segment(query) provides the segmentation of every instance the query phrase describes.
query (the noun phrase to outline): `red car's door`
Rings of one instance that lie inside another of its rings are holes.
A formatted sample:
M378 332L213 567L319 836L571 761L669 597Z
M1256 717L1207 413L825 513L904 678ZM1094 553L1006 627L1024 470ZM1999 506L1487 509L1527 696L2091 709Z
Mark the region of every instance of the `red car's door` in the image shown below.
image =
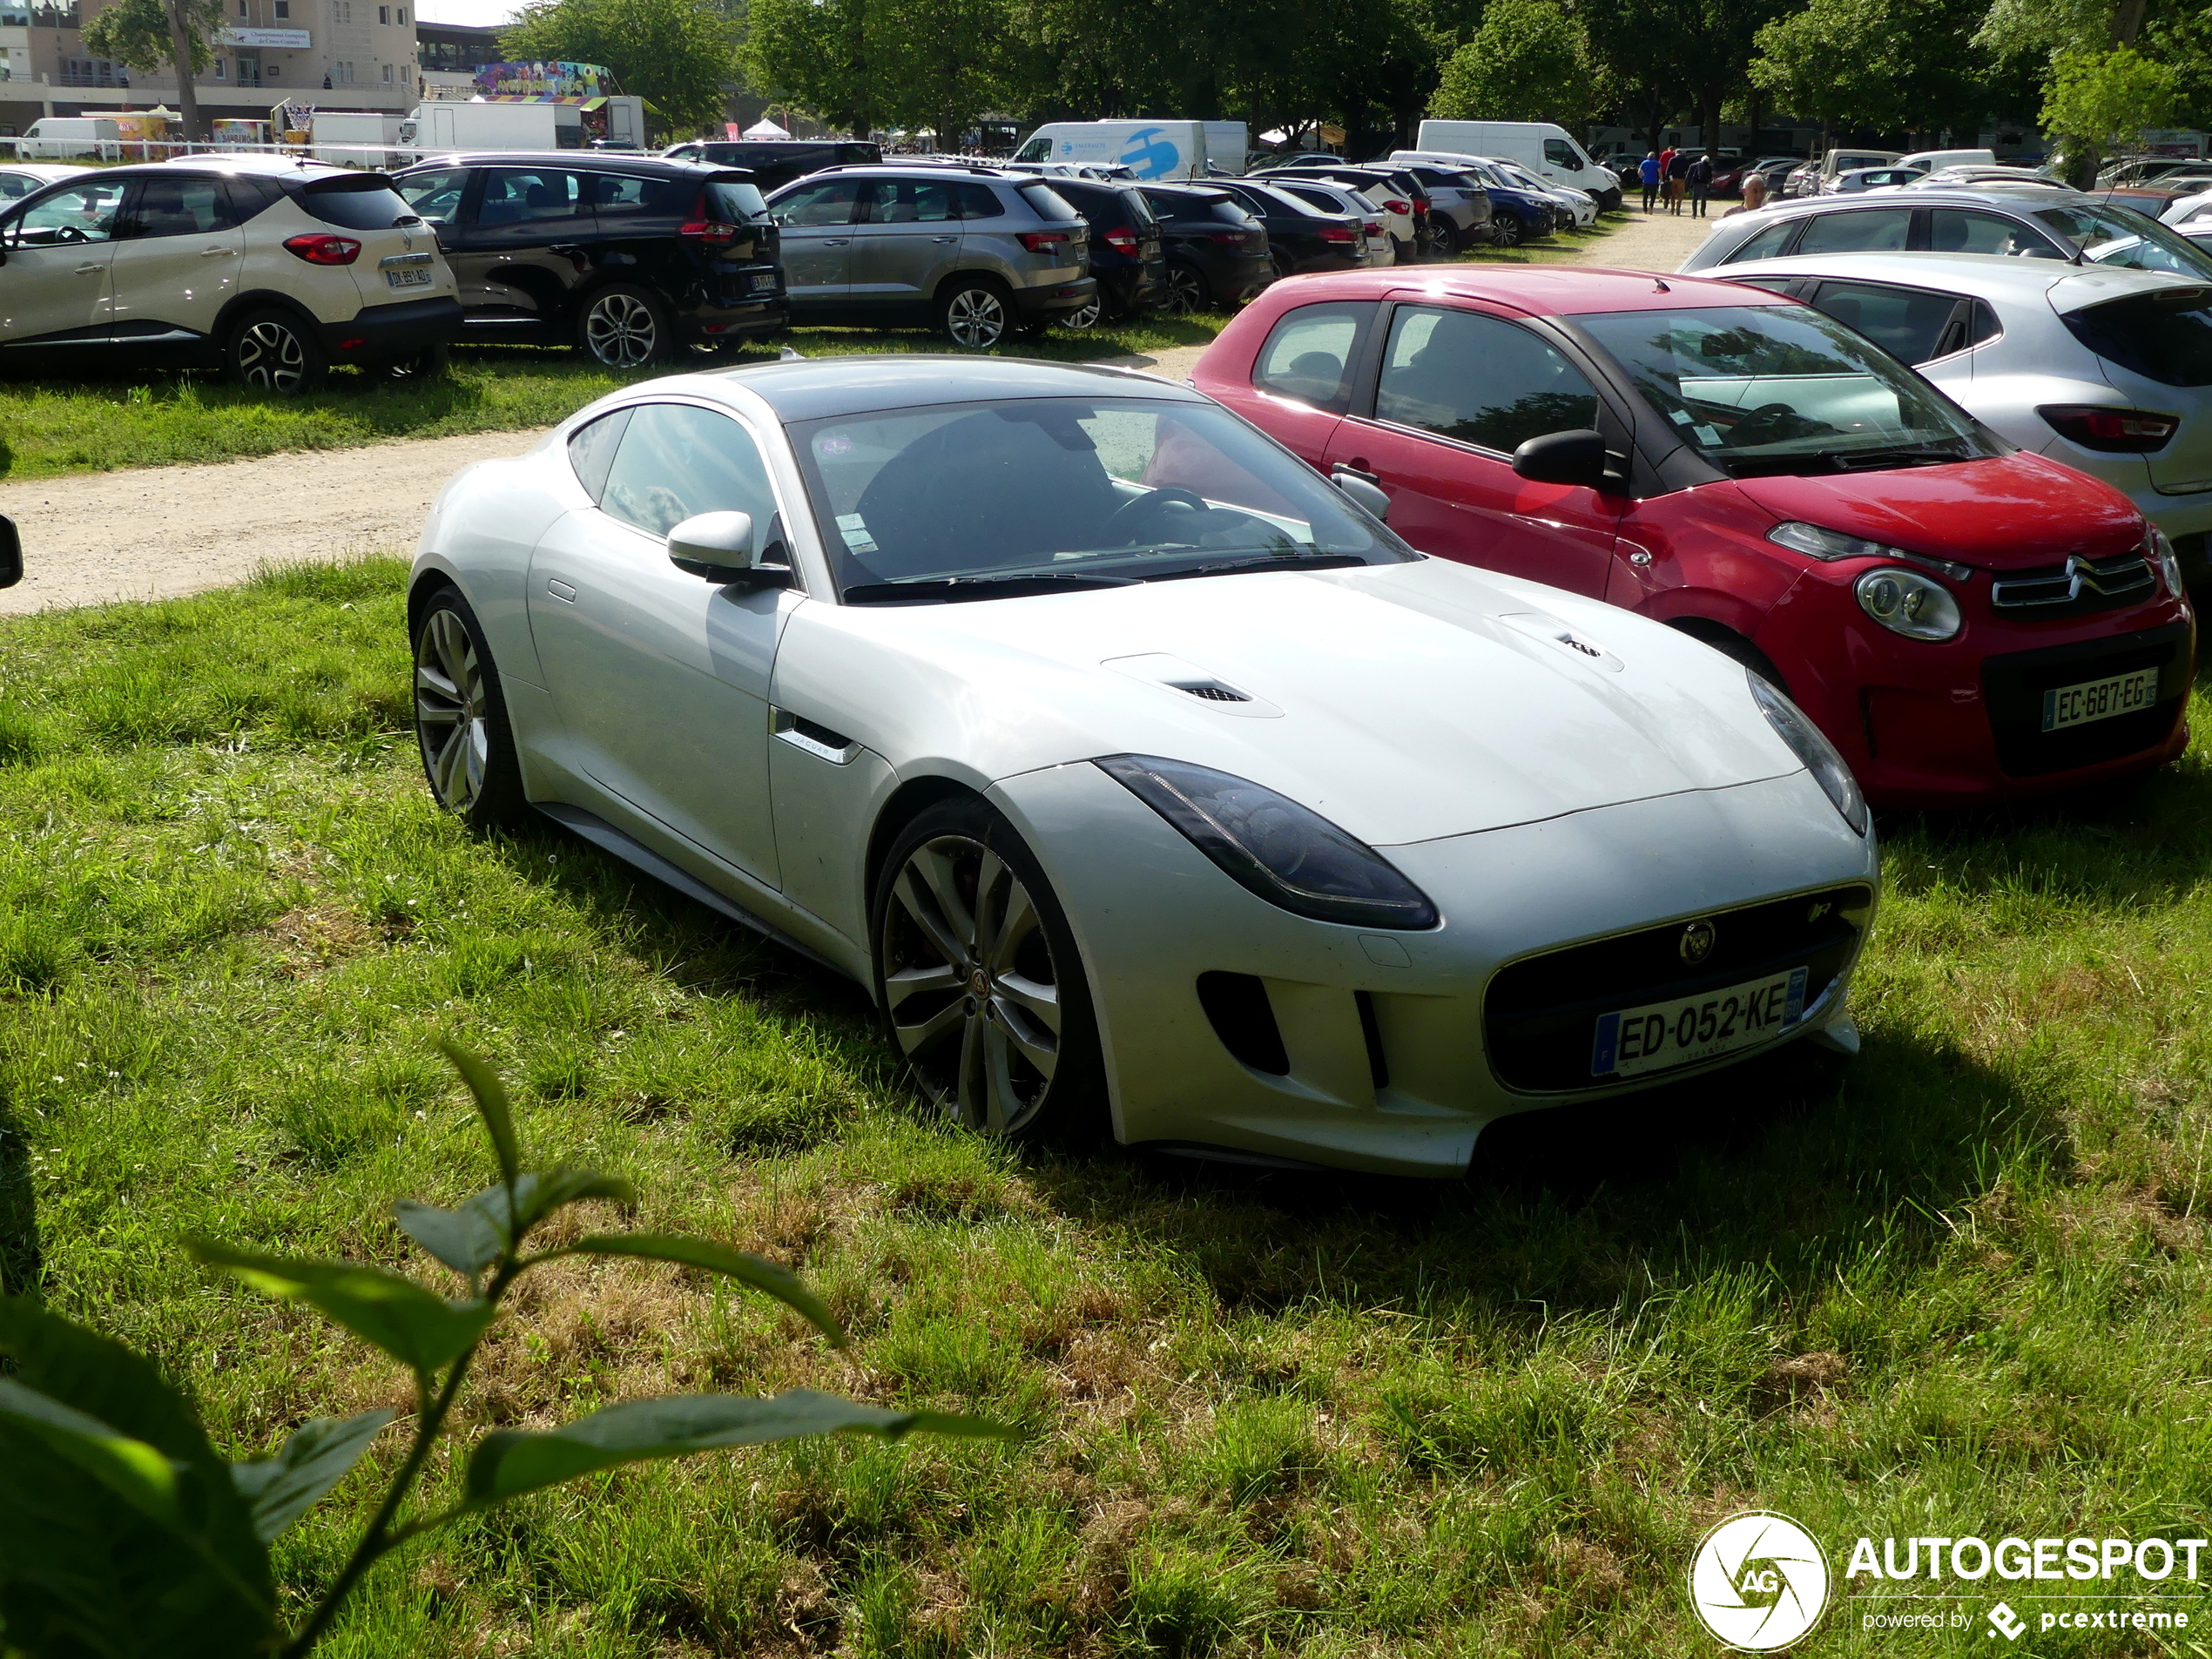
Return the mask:
M1532 482L1514 473L1511 455L1527 439L1567 429L1610 427L1614 422L1588 377L1554 345L1518 321L1457 306L1400 305L1391 314L1371 405L1339 422L1328 443L1327 463L1375 479L1391 497L1390 527L1419 550L1599 597L1606 592L1623 497L1579 486Z
M1277 322L1253 361L1250 385L1204 383L1203 388L1320 470L1325 472L1329 444L1352 401L1352 390L1359 377L1365 347L1379 306L1372 301L1318 303L1289 310Z

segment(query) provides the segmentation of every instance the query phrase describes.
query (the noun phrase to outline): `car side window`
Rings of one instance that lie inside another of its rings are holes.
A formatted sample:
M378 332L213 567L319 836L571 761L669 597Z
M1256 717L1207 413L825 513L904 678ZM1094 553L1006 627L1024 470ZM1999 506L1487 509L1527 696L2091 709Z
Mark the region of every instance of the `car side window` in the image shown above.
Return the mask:
M1342 414L1349 408L1352 378L1360 341L1373 314L1372 305L1363 303L1324 303L1293 309L1278 321L1261 350L1252 374L1255 387L1335 413Z
M2062 260L2069 257L2040 231L1994 214L1952 209L1936 209L1930 212L1930 251Z
M1912 209L1881 209L1843 212L1816 216L1795 250L1798 255L1849 252L1900 251L1907 246L1911 226Z
M139 239L209 233L234 228L236 221L219 179L188 177L151 177L141 179L135 201L125 218L118 224L117 236Z
M690 405L648 404L636 408L621 437L600 498L601 509L651 534L664 536L678 523L700 513L739 510L752 515L763 543L772 539L778 508L764 461L751 435L732 417Z
M432 225L450 226L457 222L469 177L466 168L449 168L408 176L395 181L400 195L418 215Z
M477 224L486 226L570 220L579 216L580 181L577 174L560 169L496 168L487 170L482 196L477 212Z
M597 218L635 217L646 212L658 181L635 176L614 174L588 175L591 206Z
M780 226L805 227L843 226L852 222L861 185L858 180L828 180L816 185L800 187L771 206L772 217Z
M37 181L21 175L0 173L0 200L19 199L31 192L37 185Z
M603 496L619 443L633 411L624 408L597 419L571 434L567 445L572 468L582 485L596 504Z
M1759 232L1723 260L1724 265L1781 257L1786 246L1800 227L1802 221L1792 219L1772 225Z
M880 179L869 184L862 200L861 221L885 225L945 222L955 217L952 190L943 182Z
M1569 144L1563 140L1548 138L1543 141L1543 152L1545 159L1553 165L1566 167L1578 167L1581 164L1581 159Z
M1963 330L1950 327L1960 310L1957 295L1866 283L1829 281L1821 284L1811 303L1826 315L1875 342L1905 364L1918 364L1962 347L1966 342Z
M1401 306L1393 320L1377 394L1376 417L1508 455L1527 439L1565 429L1590 428L1596 421L1598 397L1586 377L1554 347L1523 327L1480 313Z
M5 233L5 245L13 247L57 246L111 240L125 186L121 182L93 182L69 187L33 202L10 222Z
M996 192L981 184L963 182L953 185L959 217L963 219L987 219L1003 217L1007 210Z

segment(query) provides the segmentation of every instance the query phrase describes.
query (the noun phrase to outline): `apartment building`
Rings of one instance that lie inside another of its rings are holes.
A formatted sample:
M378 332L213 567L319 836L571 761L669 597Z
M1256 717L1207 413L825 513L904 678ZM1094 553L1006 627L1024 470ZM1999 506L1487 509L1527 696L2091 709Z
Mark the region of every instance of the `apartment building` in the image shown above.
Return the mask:
M194 78L202 118L264 118L280 101L403 113L421 100L414 0L224 0L227 16L212 68ZM85 53L81 30L109 0L0 0L0 136L13 136L43 116L98 115L177 104L177 84L172 72L139 73Z

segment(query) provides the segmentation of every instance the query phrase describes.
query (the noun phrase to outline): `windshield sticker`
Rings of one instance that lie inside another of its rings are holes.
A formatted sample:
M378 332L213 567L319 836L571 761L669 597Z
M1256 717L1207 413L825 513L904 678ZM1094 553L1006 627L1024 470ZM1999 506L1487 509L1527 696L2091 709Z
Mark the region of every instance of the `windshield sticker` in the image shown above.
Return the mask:
M814 444L819 456L839 457L849 454L853 447L851 438L842 432L830 432L819 435Z
M856 555L878 551L877 544L871 536L860 515L848 514L838 516L836 522L849 550Z

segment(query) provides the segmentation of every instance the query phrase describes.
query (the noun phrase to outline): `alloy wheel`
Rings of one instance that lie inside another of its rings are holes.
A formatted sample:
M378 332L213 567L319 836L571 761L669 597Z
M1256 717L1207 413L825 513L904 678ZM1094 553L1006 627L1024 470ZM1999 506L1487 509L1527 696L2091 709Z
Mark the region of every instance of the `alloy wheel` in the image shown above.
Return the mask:
M946 329L955 343L966 347L986 348L997 345L1008 328L1006 307L996 293L986 287L973 287L961 289L953 296L947 308Z
M1015 1134L1037 1116L1060 1062L1062 1015L1057 968L1037 903L1014 869L979 840L948 833L915 846L894 879L884 915L881 945L886 1008L900 1046L948 1116L967 1128L995 1135Z
M653 361L659 345L657 322L650 306L634 294L610 292L594 302L587 314L583 331L590 353L603 364L619 368L638 368Z
M451 812L467 812L482 791L489 757L489 732L486 718L484 678L473 643L461 617L449 608L434 610L418 640L415 676L415 701L417 729L427 773L440 805Z
M1521 226L1517 219L1508 216L1497 221L1494 233L1496 246L1509 247L1517 246L1522 239Z
M241 334L236 350L239 377L246 386L288 395L302 390L307 376L306 349L295 331L272 318L253 322Z
M1203 277L1195 268L1184 266L1170 266L1166 274L1167 309L1174 315L1185 316L1204 309L1208 298Z
M1103 305L1100 300L1094 297L1075 310L1064 314L1059 320L1062 327L1072 331L1082 332L1096 328L1103 317Z

